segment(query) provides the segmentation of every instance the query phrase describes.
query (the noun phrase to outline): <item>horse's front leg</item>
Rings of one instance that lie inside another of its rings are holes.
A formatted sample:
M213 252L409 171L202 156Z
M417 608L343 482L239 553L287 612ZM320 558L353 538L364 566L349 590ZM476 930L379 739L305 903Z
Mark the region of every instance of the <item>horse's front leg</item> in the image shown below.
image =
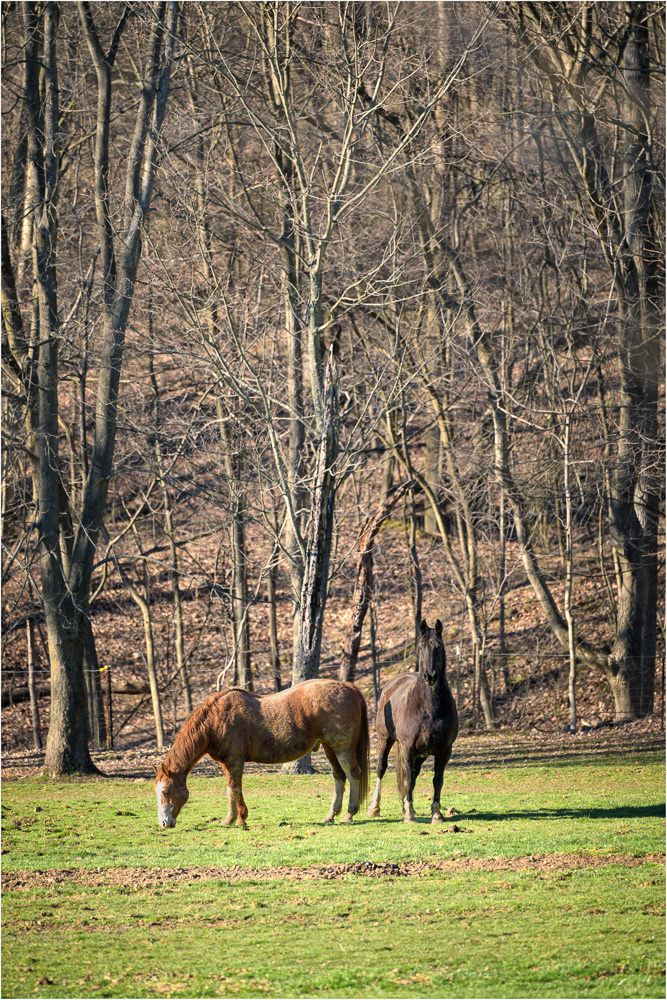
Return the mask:
M242 788L243 761L226 762L221 764L227 778L228 812L221 825L229 826L234 823L238 826L245 828L248 810L243 797Z
M452 750L449 746L444 752L435 756L433 787L433 800L431 805L432 823L439 823L444 821L441 811L440 799L445 767L451 756Z
M412 756L409 750L400 749L400 765L401 771L400 782L402 797L402 802L403 818L405 822L416 822L413 800L414 790L417 775L421 766L421 761L415 761Z
M388 765L389 754L395 741L392 737L387 734L385 740L378 745L378 758L376 772L376 783L367 812L368 817L380 816L381 802L381 784Z

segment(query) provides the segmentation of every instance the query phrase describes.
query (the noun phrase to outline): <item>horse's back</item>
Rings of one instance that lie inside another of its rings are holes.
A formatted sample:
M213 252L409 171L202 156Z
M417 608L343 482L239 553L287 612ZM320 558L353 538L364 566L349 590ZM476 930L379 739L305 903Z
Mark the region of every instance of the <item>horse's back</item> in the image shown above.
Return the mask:
M414 689L418 676L415 672L406 672L396 676L386 683L381 692L376 719L376 729L379 734L385 730L393 739L397 738L396 727L397 718L404 714L403 707L409 695Z
M260 715L271 715L295 711L309 714L323 711L330 712L345 707L365 705L365 700L359 690L351 683L320 678L305 681L293 687L261 696L241 688L228 688L209 697L208 701L228 711L241 710L243 714L255 712Z
M378 715L385 704L390 701L397 705L412 693L416 688L419 676L416 672L406 672L396 676L386 683L382 690L379 704Z
M337 680L321 679L313 679L301 683L281 693L291 703L316 710L334 710L342 706L353 705L360 705L364 699L360 691L351 683ZM267 697L280 697L275 695Z
M351 684L341 681L314 679L280 692L260 696L239 688L229 688L213 697L221 731L225 729L236 750L246 759L262 763L284 762L304 755L319 739L337 745L348 741L358 729L367 710L364 696Z

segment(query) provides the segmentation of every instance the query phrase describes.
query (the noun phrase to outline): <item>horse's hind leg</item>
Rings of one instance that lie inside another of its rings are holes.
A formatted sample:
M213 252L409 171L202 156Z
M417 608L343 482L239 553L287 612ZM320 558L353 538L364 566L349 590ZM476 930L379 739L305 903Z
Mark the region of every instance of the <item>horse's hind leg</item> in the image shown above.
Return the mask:
M245 803L242 792L242 784L243 762L232 764L228 762L221 765L227 778L228 812L221 825L229 826L234 823L238 826L245 828L248 809Z
M436 823L443 822L443 817L441 812L440 799L445 767L451 756L452 750L449 746L444 752L435 756L433 786L434 790L431 808L432 817L431 822Z
M342 823L351 823L354 816L359 810L361 767L352 748L349 754L345 754L339 751L337 755L340 763L349 781L350 789L347 814L341 820Z
M247 826L246 822L248 814L248 808L243 797L242 786L243 785L239 784L238 811L238 816L236 822L236 826L241 826L245 828Z
M381 793L381 783L387 768L389 755L395 740L388 734L384 742L378 745L378 759L376 773L377 777L375 787L367 813L368 817L374 817L380 815Z
M335 785L334 793L329 812L322 821L324 823L333 823L335 816L340 813L342 806L345 784L346 775L334 751L327 744L321 743L322 747L332 767Z

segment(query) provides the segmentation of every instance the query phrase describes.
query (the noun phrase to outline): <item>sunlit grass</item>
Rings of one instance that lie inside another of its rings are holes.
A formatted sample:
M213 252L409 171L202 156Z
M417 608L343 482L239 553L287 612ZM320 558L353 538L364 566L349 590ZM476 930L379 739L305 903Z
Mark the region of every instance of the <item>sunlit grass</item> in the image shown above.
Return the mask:
M664 869L653 863L629 871L621 866L541 875L526 872L478 873L416 879L349 876L342 882L230 882L222 880L152 889L59 887L8 894L3 911L3 991L6 996L268 996L435 996L578 996L663 996L664 987Z
M174 829L159 829L152 780L105 779L28 779L5 784L3 791L3 868L210 865L266 866L336 862L419 860L434 855L450 857L459 852L472 857L514 857L529 853L593 851L642 855L664 845L664 767L659 755L650 754L618 761L617 757L561 766L537 765L519 768L508 765L480 768L452 765L447 769L442 803L457 808L456 822L464 832L452 835L430 824L430 772L423 771L417 786L417 824L404 825L392 774L385 778L381 818L368 820L363 810L352 826L321 826L332 792L331 774L295 777L274 773L251 773L244 778L244 793L250 809L247 831L220 825L227 809L224 777L192 774L189 781L191 796Z
M28 779L3 783L3 870L93 869L172 869L190 866L255 869L347 862L416 861L443 858L499 858L494 871L430 871L421 877L348 875L336 881L214 877L139 885L131 877L103 886L48 884L3 893L3 996L68 997L228 996L323 997L656 997L664 995L664 867L653 860L664 848L664 766L662 753L592 755L575 760L456 763L447 769L442 806L455 806L460 834L430 824L430 773L425 770L418 781L417 824L403 825L393 775L386 776L381 819L368 820L363 812L353 826L320 826L332 793L331 774L290 778L277 770L248 773L243 787L250 810L248 830L221 827L226 801L224 780L201 772L190 777L191 798L173 830L160 830L151 779ZM550 854L551 866L515 871L502 868L503 859ZM600 867L573 867L566 855L591 853L611 860ZM612 859L634 857L633 868Z

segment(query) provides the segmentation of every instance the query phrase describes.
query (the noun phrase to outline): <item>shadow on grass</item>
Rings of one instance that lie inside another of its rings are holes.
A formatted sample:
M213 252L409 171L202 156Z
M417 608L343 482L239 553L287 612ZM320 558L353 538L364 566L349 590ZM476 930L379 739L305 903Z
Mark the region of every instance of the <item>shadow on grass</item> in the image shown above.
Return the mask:
M501 812L462 811L455 819L459 820L478 821L539 820L562 819L620 819L665 818L665 803L652 805L634 806L622 806L611 808L583 808L579 809L563 808L555 808L516 810Z
M503 812L479 811L475 810L469 811L462 810L450 819L445 819L444 824L436 824L440 826L450 823L471 822L502 822L524 820L595 819L618 819L665 818L665 803L652 805L636 806L622 806L608 809L600 808L581 809L557 808L514 810ZM355 826L369 823L402 825L404 822L401 817L386 817L380 816L370 819L365 817L361 819L355 818ZM416 816L415 824L432 826L430 815ZM404 824L407 828L413 824Z
M615 765L624 764L635 766L645 763L656 763L656 754L665 752L664 738L657 738L647 746L637 747L619 747L603 746L592 748L572 748L561 745L547 751L532 751L524 747L514 748L504 748L500 746L491 754L488 747L482 748L477 752L467 746L461 748L462 758L456 758L457 747L455 743L453 757L449 767L466 768L496 767L504 765L532 765L547 764L554 768L576 764L593 764L597 766L604 766L606 757Z

